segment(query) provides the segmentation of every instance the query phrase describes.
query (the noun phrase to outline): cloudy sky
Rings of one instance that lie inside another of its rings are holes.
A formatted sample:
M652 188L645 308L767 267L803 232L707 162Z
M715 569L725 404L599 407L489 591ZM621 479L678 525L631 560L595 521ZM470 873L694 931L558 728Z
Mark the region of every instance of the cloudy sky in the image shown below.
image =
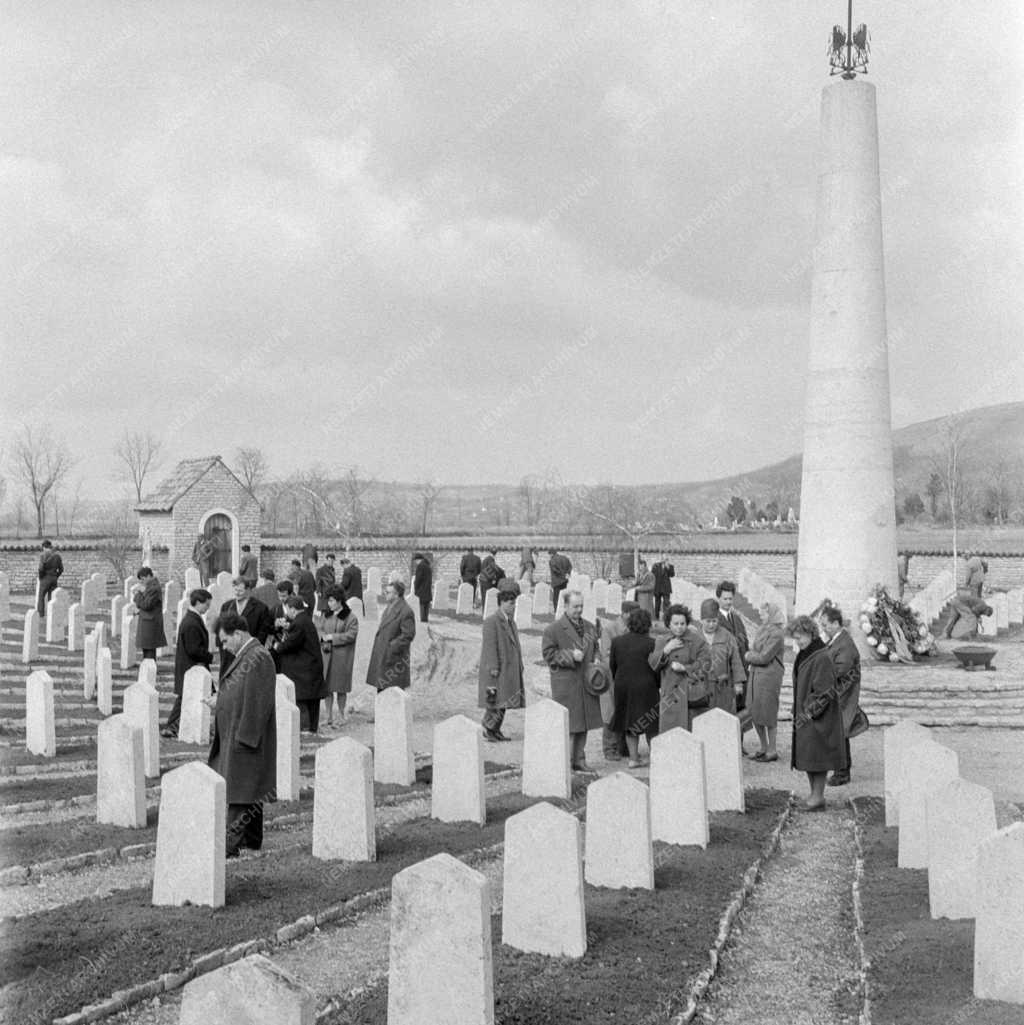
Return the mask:
M114 442L126 428L155 432L172 460L260 445L278 474L315 461L339 468L355 464L379 478L499 481L556 468L569 480L635 482L708 478L752 468L799 451L808 323L817 121L830 25L846 19L844 2L703 0L582 3L469 0L427 3L128 2L4 3L5 57L0 79L1 429L44 421L71 446L89 495L110 493ZM854 15L872 30L871 80L878 88L894 424L898 425L968 407L1024 398L1023 10L1017 0L860 3Z

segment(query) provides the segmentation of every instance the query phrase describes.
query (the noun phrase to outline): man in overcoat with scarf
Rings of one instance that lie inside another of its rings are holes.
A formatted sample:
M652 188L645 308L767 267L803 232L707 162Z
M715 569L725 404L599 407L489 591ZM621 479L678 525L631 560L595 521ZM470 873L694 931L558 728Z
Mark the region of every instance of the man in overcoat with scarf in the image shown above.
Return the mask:
M234 657L221 679L214 703L215 729L208 764L226 780L227 808L226 857L237 857L242 847L258 851L263 841L263 803L276 800L276 672L272 656L249 632L245 618L230 611L219 618L217 639Z
M584 758L588 730L602 728L603 721L601 714L599 697L588 689L585 682L594 662L600 660L599 641L596 625L585 620L582 615L584 600L580 590L567 591L564 603L565 613L545 629L542 638L542 655L550 670L552 699L568 708L571 746L571 765L574 770L585 772L591 771Z
M366 683L379 691L395 685L407 690L411 684L411 645L416 633L416 621L414 611L404 599L405 585L402 580L395 580L388 583L385 590L387 604L383 612L374 641L367 672Z

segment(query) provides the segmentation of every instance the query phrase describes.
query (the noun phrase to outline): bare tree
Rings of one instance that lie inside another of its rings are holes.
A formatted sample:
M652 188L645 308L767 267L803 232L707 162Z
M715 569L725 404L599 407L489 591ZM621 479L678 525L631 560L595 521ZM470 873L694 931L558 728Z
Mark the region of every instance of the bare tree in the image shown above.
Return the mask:
M1003 525L1009 521L1021 478L1020 466L1014 467L1006 457L1000 457L984 468L983 473L985 513L996 525Z
M240 447L236 450L235 457L236 471L247 488L255 494L266 478L269 468L267 461L261 449L254 447Z
M965 473L965 460L969 451L969 428L961 416L951 415L944 421L941 432L941 446L933 457L933 465L943 481L949 507L952 530L953 563L954 581L956 578L956 565L958 553L958 527L963 521L969 502L969 493Z
M416 486L421 515L420 530L421 536L426 536L429 517L432 509L443 488L432 480L418 482Z
M50 495L63 481L73 466L73 460L64 442L53 438L48 427L35 427L26 424L14 439L12 457L12 473L23 484L36 511L37 537L43 537L45 522L45 504Z
M339 483L339 488L341 495L341 501L346 513L347 530L350 535L356 535L361 531L364 509L363 497L376 483L373 478L360 478L357 465L346 470Z
M151 433L142 434L126 431L114 448L115 454L124 466L123 475L134 487L137 501L141 502L146 475L160 464L162 457L163 443Z
M638 562L641 539L658 531L662 526L650 513L641 490L637 488L601 484L593 487L572 487L568 489L568 511L582 512L594 523L610 527L614 533L620 534L629 540L632 547L634 570Z
M118 511L105 531L106 537L98 546L99 553L113 568L117 579L128 577L130 557L138 542L138 533L131 518L129 509L125 508Z

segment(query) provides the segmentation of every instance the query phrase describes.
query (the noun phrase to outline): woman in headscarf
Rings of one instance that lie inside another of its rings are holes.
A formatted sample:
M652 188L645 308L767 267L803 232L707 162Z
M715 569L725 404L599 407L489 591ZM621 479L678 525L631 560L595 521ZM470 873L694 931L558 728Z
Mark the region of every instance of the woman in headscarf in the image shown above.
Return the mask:
M344 588L334 585L326 593L326 616L319 630L327 689L325 701L329 728L342 725L346 715L347 694L351 692L355 649L359 626L357 617L351 614L346 599Z
M776 744L779 699L784 670L783 659L784 645L784 617L779 606L765 601L760 608L761 623L745 656L745 660L749 667L749 709L751 720L762 748L751 757L755 760L773 762L778 760Z
M807 811L820 811L825 809L824 789L829 770L841 771L847 768L842 717L838 698L835 668L826 646L820 638L817 623L807 615L796 617L789 630L798 648L793 671L793 731L791 767L807 773L810 789L809 797L803 808Z

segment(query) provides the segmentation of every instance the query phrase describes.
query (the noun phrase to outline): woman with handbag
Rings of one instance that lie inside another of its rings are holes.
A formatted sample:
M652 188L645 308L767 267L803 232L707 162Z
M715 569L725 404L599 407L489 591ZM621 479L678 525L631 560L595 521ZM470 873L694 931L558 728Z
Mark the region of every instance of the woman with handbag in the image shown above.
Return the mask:
M345 720L347 696L351 691L355 649L359 626L357 617L351 614L343 588L336 585L328 590L326 596L326 616L319 629L327 691L325 700L328 719L327 728L340 727ZM335 707L338 713L335 719Z
M784 671L783 655L785 644L783 627L784 619L781 609L774 604L765 601L760 608L761 623L744 657L749 669L748 687L750 697L749 714L762 749L751 756L753 760L772 762L778 761L776 745L779 701Z
M660 677L659 731L663 733L677 726L690 730L694 718L714 706L714 681L711 676L711 650L700 633L690 627L690 612L684 605L671 605L666 614L669 635L661 639L649 657L649 665Z
M824 791L829 770L841 771L846 768L845 741L834 666L826 646L820 638L817 624L808 616L798 616L789 631L798 648L793 673L793 731L791 767L807 773L810 789L808 800L802 807L807 811L822 811L826 808Z

